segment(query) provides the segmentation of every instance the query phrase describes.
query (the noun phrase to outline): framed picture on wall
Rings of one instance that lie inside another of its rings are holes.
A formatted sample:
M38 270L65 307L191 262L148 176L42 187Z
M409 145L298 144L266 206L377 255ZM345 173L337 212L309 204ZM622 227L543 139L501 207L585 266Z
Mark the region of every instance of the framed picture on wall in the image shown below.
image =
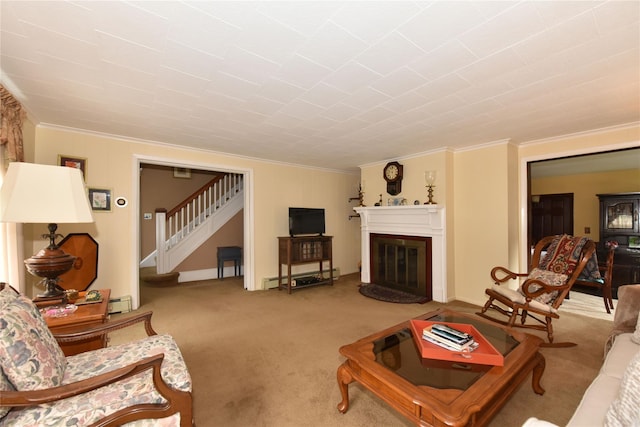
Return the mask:
M75 168L81 170L83 177L86 182L87 158L81 158L64 155L58 155L58 162L59 166L63 166Z
M176 178L191 178L191 170L187 168L183 168L175 167L174 168L173 176Z
M90 203L93 211L102 212L107 212L111 211L111 203L112 193L110 189L89 188L88 193Z

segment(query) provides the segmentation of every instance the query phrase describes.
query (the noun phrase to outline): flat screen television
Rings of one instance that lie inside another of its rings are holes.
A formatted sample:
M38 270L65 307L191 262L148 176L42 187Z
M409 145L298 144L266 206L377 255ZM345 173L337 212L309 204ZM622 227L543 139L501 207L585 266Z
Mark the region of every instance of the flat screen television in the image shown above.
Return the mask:
M303 235L321 235L325 233L325 210L320 208L303 208L289 207L289 232L290 236Z

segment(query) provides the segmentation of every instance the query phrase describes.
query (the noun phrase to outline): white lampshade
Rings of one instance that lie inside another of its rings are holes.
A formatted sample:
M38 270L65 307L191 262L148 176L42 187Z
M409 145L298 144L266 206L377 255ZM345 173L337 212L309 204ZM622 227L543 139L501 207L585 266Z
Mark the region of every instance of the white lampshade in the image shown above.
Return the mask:
M39 223L85 223L94 222L81 171L70 167L44 165L20 162L12 162L9 166L0 190L0 222Z

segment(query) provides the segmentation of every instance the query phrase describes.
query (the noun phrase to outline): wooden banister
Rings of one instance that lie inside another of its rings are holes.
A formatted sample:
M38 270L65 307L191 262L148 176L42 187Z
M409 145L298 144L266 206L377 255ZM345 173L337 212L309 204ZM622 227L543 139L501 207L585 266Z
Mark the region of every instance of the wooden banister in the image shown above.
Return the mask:
M168 212L167 213L167 218L174 215L185 207L195 199L216 183L220 181L227 174L221 174L223 175L218 175L214 178L209 181L189 196L185 198L182 202Z

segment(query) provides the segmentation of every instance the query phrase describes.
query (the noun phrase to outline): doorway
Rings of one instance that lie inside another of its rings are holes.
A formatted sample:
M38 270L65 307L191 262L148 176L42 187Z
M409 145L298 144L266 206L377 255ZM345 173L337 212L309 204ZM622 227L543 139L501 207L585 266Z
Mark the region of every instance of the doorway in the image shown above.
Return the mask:
M583 152L572 155L568 153L564 157L532 158L524 159L522 172L523 181L521 205L526 209L526 217L523 217L522 242L526 242L529 249L538 240L540 231L534 231L534 208L537 197L543 194L532 194L532 180L569 177L574 175L602 173L626 170L636 170L640 168L640 149L636 144L630 148L624 148L603 152ZM612 193L628 191L637 191L637 184L630 182L622 182L618 180L603 180L595 184L599 189L594 188L592 200L597 200L595 195L599 193ZM547 187L546 195L578 194L569 192L575 189L562 181L558 181L558 186L554 188ZM593 208L592 216L597 219L591 221L590 229L592 233L597 232L597 222L598 208L596 204ZM571 234L582 234L582 222L578 221L579 230L573 230L576 224L563 226ZM574 215L584 215L584 210L577 211L572 207L571 221L574 221ZM560 201L553 201L554 210L559 210ZM530 251L526 251L526 265L529 265ZM581 203L574 199L574 203L580 209ZM583 187L584 183L579 183L575 185Z
M243 255L243 285L245 289L251 291L256 290L254 266L254 248L253 193L253 170L249 168L230 167L226 165L197 162L177 162L173 159L141 155L134 155L132 161L133 176L138 177L134 182L133 195L131 203L132 207L132 221L135 238L131 240L133 247L132 251L138 258L131 272L131 291L133 307L138 308L140 300L139 276L140 252L140 235L141 219L143 213L140 209L140 169L142 163L189 169L244 174L244 198L243 221L244 234Z
M566 193L562 194L553 194L531 195L531 239L530 246L535 246L535 244L545 236L564 234L574 235L574 230L573 209L574 197L573 193Z

